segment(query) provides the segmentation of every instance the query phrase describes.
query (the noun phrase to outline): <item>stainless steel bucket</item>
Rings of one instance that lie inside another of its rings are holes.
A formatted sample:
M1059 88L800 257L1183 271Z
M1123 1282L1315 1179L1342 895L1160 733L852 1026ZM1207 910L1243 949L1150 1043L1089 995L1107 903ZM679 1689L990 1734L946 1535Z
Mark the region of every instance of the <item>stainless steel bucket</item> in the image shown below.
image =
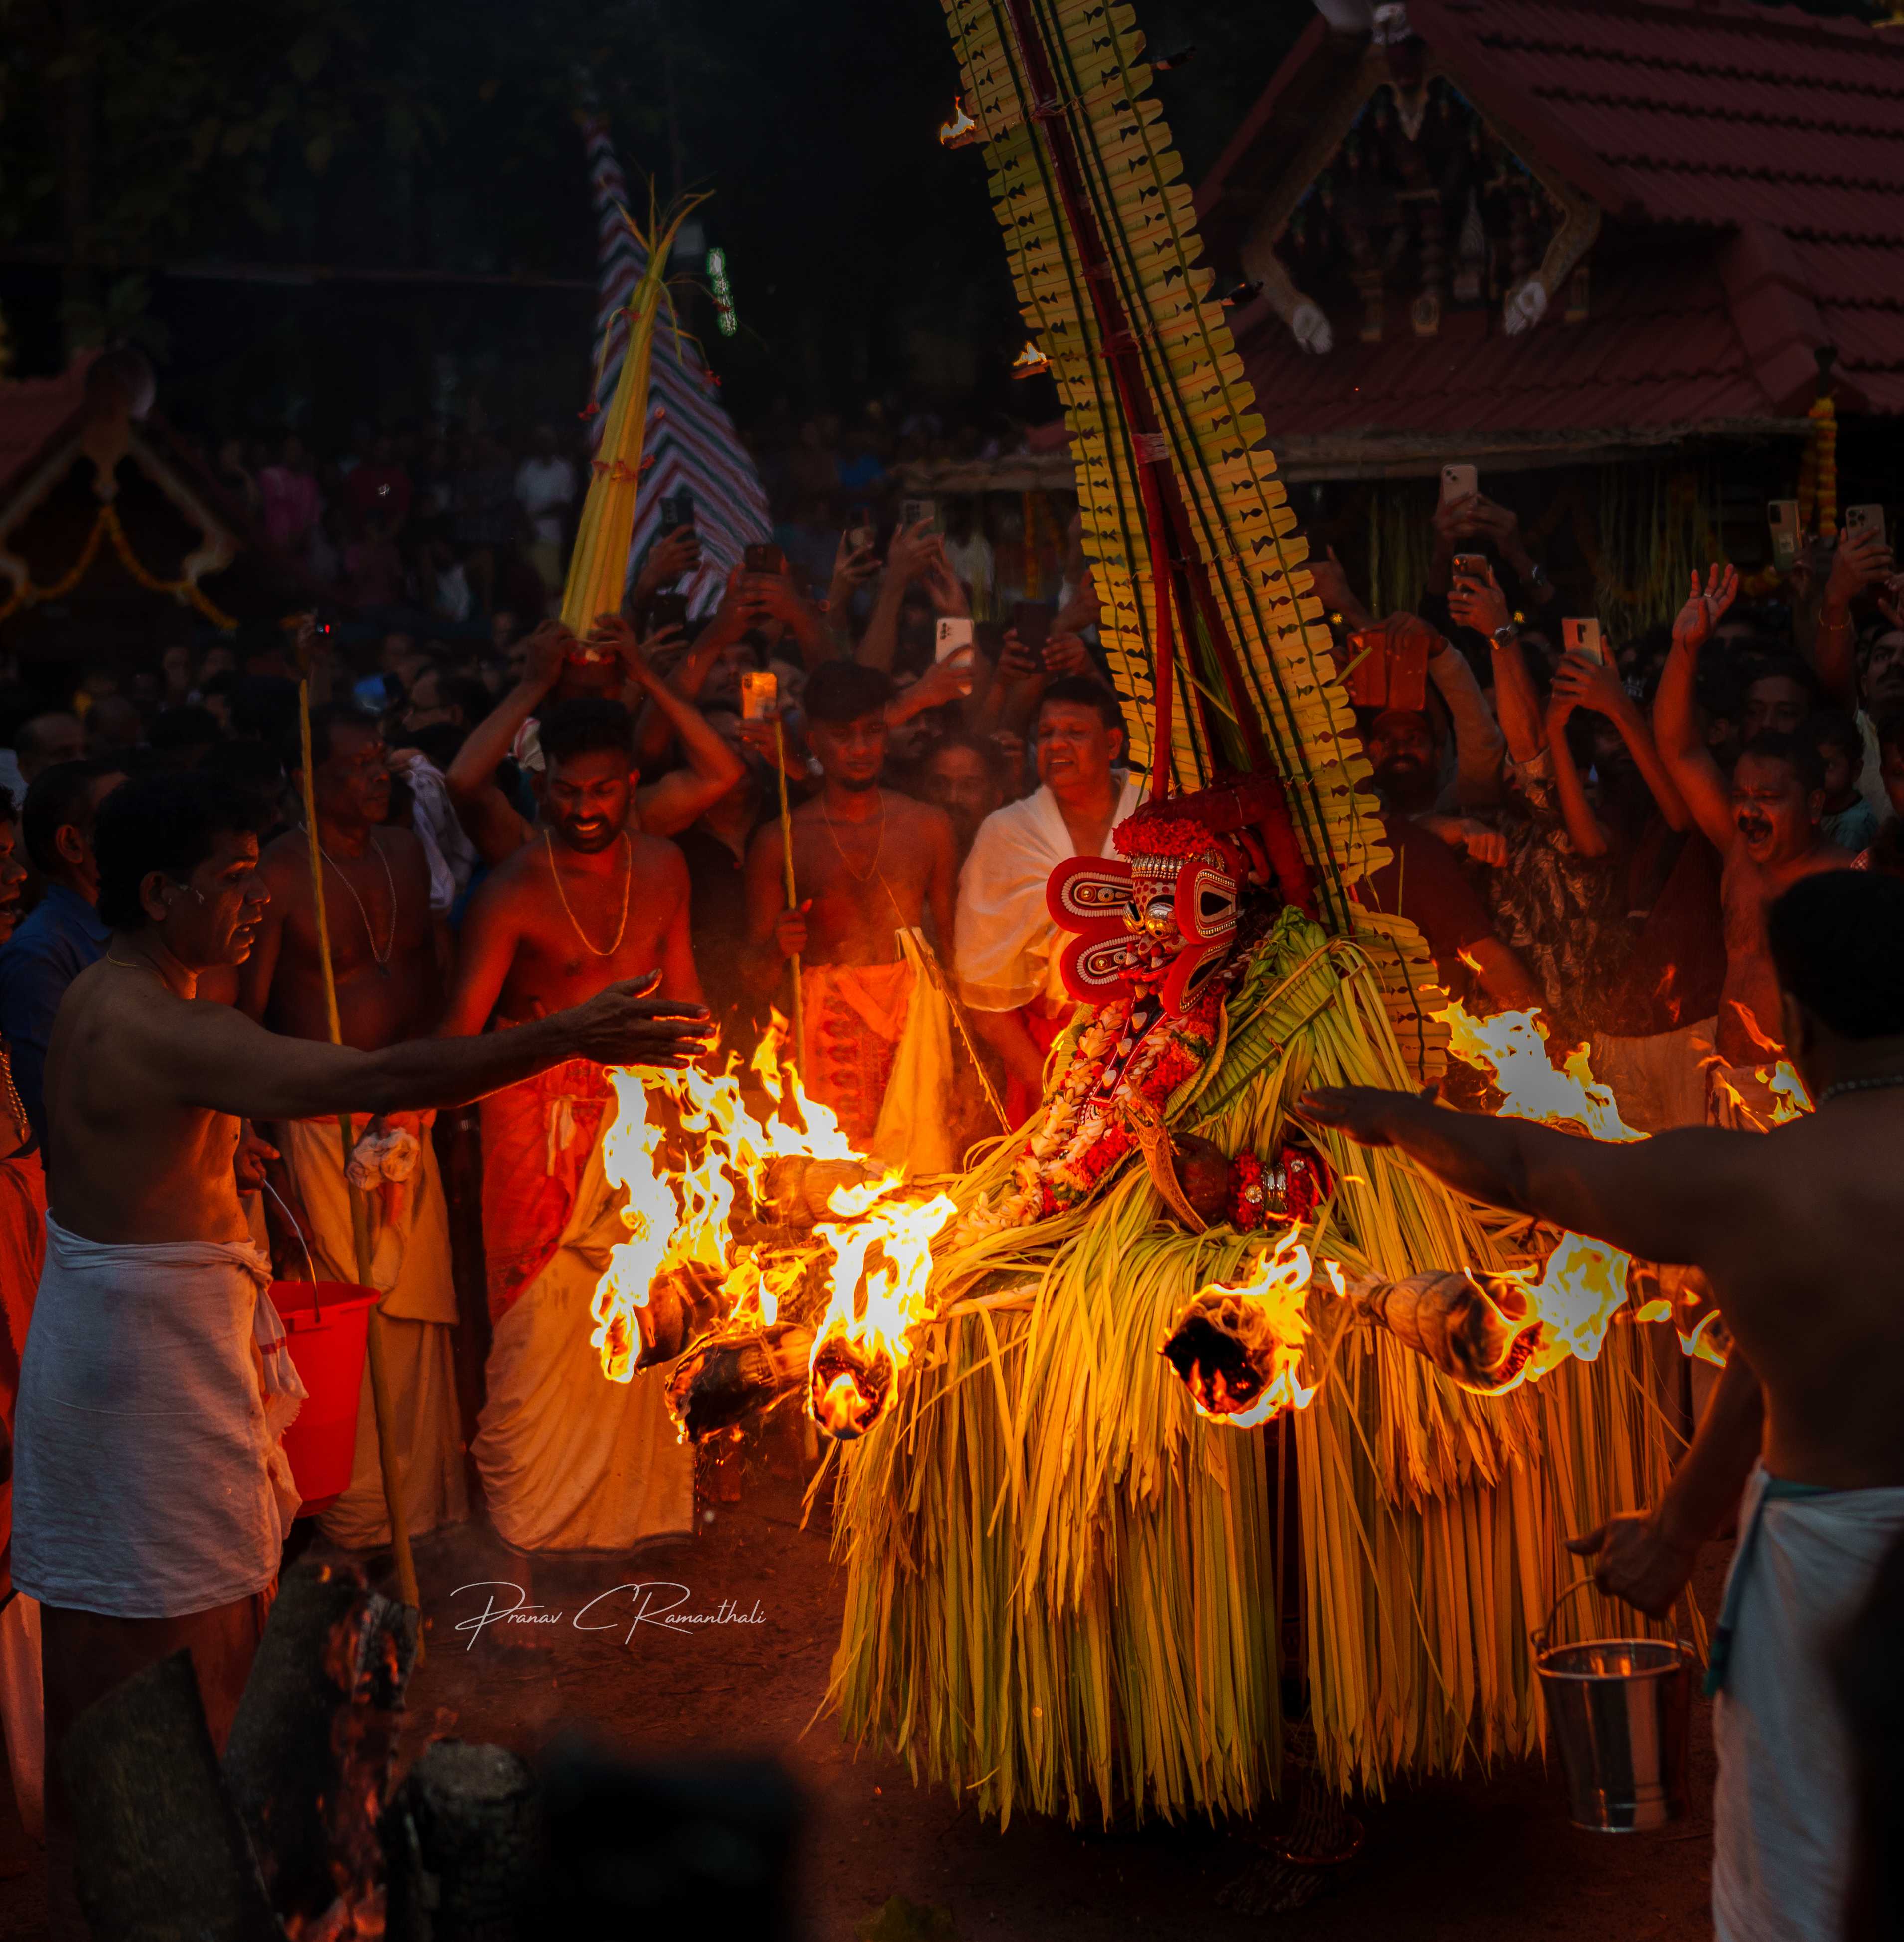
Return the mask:
M1602 1640L1550 1646L1547 1637L1561 1604L1592 1581L1584 1578L1562 1594L1544 1628L1532 1634L1535 1662L1568 1787L1570 1817L1575 1825L1592 1832L1621 1833L1654 1829L1683 1816L1686 1809L1686 1773L1694 1647L1685 1643L1640 1638Z

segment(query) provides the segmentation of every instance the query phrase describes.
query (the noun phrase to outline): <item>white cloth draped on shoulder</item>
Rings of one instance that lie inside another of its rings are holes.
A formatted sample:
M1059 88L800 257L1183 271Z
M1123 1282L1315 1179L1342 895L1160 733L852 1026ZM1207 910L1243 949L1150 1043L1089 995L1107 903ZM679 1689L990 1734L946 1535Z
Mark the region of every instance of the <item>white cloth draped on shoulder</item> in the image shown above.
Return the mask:
M266 1258L250 1242L106 1245L71 1234L48 1215L47 1252L23 1362L16 1429L14 1574L17 1586L45 1604L128 1618L183 1616L259 1594L275 1580L283 1536L299 1502L280 1439L305 1393L267 1292L271 1275Z
M1061 1001L1064 997L1052 947L1055 932L1045 901L1047 881L1054 868L1076 853L1061 810L1050 788L1041 786L1034 793L996 812L981 824L960 877L954 961L961 997L973 1008L989 1012L1014 1009L1042 995ZM1113 827L1134 813L1143 801L1143 783L1132 777L1125 781ZM1101 854L1113 854L1108 834Z

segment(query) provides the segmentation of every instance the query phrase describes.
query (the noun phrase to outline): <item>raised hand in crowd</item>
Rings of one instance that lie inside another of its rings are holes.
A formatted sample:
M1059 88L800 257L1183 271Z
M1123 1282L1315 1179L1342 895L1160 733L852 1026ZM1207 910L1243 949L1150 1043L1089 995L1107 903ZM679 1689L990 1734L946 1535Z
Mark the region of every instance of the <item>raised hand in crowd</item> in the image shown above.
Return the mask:
M696 528L691 523L676 528L651 546L638 571L631 602L638 611L644 609L654 595L699 567L701 562L700 539Z
M1490 540L1532 600L1543 605L1554 596L1554 590L1533 559L1521 535L1518 514L1477 492L1438 505L1431 522L1436 538L1429 575L1429 585L1441 588L1449 584L1453 557L1464 541Z
M1819 678L1835 700L1848 706L1856 703L1857 688L1855 642L1851 611L1853 602L1872 588L1882 586L1878 603L1883 610L1887 596L1896 604L1890 584L1896 565L1892 549L1878 531L1868 530L1855 534L1841 534L1832 555L1816 632L1814 661Z
M1703 647L1737 596L1738 576L1735 566L1713 564L1709 568L1703 587L1697 570L1691 572L1689 595L1673 620L1671 638L1676 648L1682 645L1691 653Z
M1582 709L1600 715L1617 729L1668 826L1676 832L1691 827L1691 813L1660 753L1645 715L1627 693L1616 668L1609 662L1570 652L1554 669L1552 691L1572 709Z
M1042 672L1048 678L1054 680L1074 675L1095 673L1088 645L1077 634L1053 634L1048 641L1042 653Z
M970 608L965 587L945 555L942 540L938 541L920 571L919 578L938 613L946 617L969 617Z
M1054 633L1076 633L1100 623L1101 608L1094 587L1093 569L1086 565L1080 572L1071 598L1053 616L1051 627Z
M969 649L958 656L930 664L913 682L886 706L885 717L889 727L895 727L932 709L963 703L972 692L975 677Z
M1447 603L1451 617L1457 623L1490 639L1513 624L1511 611L1491 567L1483 563L1481 577L1467 573L1456 578L1447 595Z
M797 645L803 663L810 671L834 654L834 645L820 614L800 592L785 568L776 572L756 571L747 575L747 595L755 625L777 626Z
M687 765L669 770L638 789L635 798L642 829L651 835L670 836L690 826L706 808L739 780L743 772L740 759L690 700L654 673L647 655L679 640L679 629L669 626L657 630L644 642L638 642L632 626L620 613L598 615L583 645L612 652L626 672L624 703L641 706L634 731L632 760L638 764L643 747L678 744Z
M1321 558L1312 556L1306 565L1313 579L1315 595L1321 601L1325 615L1338 613L1350 630L1358 630L1374 625L1374 617L1354 590L1334 548L1331 545Z
M858 646L856 657L863 664L890 672L896 652L900 609L908 587L925 572L935 556L942 557L941 541L929 519L895 529L889 547L886 570L880 582L868 622Z

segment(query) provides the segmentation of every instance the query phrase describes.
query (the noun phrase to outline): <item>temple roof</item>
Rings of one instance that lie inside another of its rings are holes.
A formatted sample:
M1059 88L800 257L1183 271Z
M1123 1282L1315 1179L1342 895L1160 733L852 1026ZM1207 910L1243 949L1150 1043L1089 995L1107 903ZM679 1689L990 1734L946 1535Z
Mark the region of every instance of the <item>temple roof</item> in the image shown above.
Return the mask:
M1728 0L1408 0L1407 19L1452 155L1462 122L1474 129L1468 169L1469 302L1447 293L1465 186L1431 155L1427 176L1442 185L1441 229L1424 246L1409 174L1391 72L1398 51L1313 21L1201 187L1198 204L1214 259L1257 271L1271 247L1297 286L1338 268L1333 302L1315 293L1333 339L1323 355L1303 351L1286 318L1301 287L1238 305L1232 323L1278 452L1298 470L1417 472L1449 455L1538 463L1645 448L1679 436L1788 429L1815 394L1819 350L1835 350L1835 390L1841 412L1904 412L1904 32ZM1510 335L1501 295L1544 247L1562 274L1537 323ZM1426 331L1394 300L1396 279L1440 289ZM1554 241L1566 209L1590 241L1573 259ZM1515 271L1508 274L1503 197L1517 193ZM1367 295L1378 258L1391 280L1387 302ZM1390 201L1357 230L1379 175ZM1360 272L1361 297L1347 302L1344 277Z

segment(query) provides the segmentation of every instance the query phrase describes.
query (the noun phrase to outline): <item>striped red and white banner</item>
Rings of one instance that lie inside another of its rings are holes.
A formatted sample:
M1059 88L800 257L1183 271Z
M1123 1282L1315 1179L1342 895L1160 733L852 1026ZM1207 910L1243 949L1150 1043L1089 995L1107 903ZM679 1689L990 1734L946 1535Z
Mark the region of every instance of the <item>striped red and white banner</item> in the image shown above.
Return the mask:
M746 545L770 538L772 519L757 471L719 401L718 384L693 341L677 332L665 313L655 329L640 495L631 548L630 572L659 534L663 501L684 490L693 495L703 564L699 573L683 585L696 613L713 604ZM628 335L625 307L645 265L644 252L621 217L629 205L626 184L602 116L590 112L582 118L598 226L598 301L595 342L598 356L606 344L597 397L612 397ZM592 421L598 438L605 412Z

